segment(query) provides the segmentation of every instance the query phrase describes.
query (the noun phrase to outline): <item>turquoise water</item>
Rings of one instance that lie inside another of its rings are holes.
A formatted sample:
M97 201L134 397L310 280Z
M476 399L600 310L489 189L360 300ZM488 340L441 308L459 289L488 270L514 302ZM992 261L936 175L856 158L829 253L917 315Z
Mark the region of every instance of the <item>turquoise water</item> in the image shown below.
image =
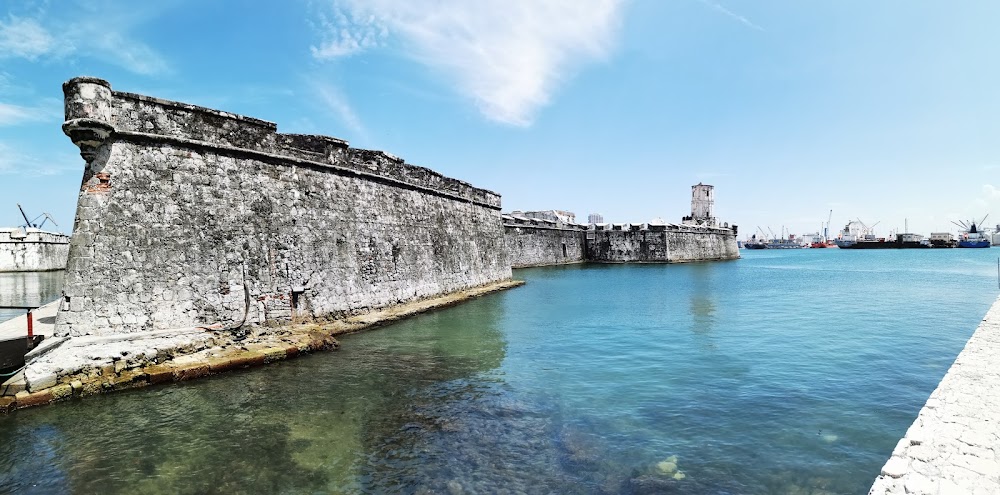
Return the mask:
M520 270L528 285L343 339L341 350L196 381L84 399L0 416L0 492L151 493L689 493L694 494L865 493L889 454L997 295L996 250L829 251L747 251L739 261L683 265L594 265Z

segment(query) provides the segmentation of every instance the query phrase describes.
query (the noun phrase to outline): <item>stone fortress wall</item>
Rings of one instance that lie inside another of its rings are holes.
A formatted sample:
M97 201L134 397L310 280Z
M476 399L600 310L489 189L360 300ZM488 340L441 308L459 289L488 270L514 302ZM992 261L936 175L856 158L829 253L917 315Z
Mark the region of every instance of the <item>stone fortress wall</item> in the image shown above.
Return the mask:
M586 227L553 219L526 217L519 212L503 215L506 245L513 268L519 268L579 263L587 261L586 236Z
M66 277L65 296L56 319L56 335L103 335L217 324L222 326L288 320L294 315L334 318L510 279L511 273L500 215L500 195L410 164L387 153L350 148L346 141L324 136L281 134L273 123L205 108L113 90L105 80L78 77L64 84L66 120L63 126L87 162L79 197Z
M537 212L513 212L503 216L508 249L514 268L582 262L619 263L674 263L739 259L740 255L736 239L737 227L719 223L714 215L714 186L699 183L692 187L691 214L684 216L680 224L665 223L661 220L643 224L592 224L586 226L575 223L575 215L566 211L553 210ZM601 215L590 215L597 218Z
M59 233L43 231L35 228L9 228L0 230L0 272L46 271L61 270L65 268L69 250L69 236Z
M735 234L727 228L704 227L689 225L609 225L602 229L588 230L587 255L589 260L597 262L618 263L626 262L639 263L676 263L736 259L740 257Z

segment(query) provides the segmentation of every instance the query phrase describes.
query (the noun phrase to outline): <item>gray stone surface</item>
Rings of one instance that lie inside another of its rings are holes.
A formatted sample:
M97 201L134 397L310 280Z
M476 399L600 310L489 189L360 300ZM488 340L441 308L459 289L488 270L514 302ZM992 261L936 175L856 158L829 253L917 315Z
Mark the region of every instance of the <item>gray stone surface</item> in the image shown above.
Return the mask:
M898 494L1000 494L1000 298L988 313L896 447L869 491L871 495Z
M23 229L19 228L0 229L0 272L47 271L65 269L69 248L70 237L64 234L44 231L32 228Z
M506 245L513 268L579 263L586 260L586 230L581 226L557 225L547 225L542 222L515 219L505 216L504 225Z
M63 127L88 162L79 198L66 276L66 295L56 320L56 334L77 336L128 333L215 324L261 323L289 320L292 316L337 317L464 289L511 278L500 217L499 195L412 165L387 153L349 148L344 140L321 136L279 134L272 123L209 109L112 90L105 81L80 77L64 84L67 123Z
M674 225L646 226L625 224L624 226L608 225L609 229L592 229L587 232L587 260L605 262L663 262L672 263L736 259L740 257L735 234L729 229L688 225Z

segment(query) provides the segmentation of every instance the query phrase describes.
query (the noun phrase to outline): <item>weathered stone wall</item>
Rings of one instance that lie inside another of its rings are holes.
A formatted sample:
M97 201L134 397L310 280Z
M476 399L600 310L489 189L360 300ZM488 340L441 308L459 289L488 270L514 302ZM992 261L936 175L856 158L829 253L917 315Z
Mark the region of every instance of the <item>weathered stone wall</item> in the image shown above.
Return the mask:
M599 262L667 262L671 263L736 259L740 257L735 235L728 229L681 226L651 226L644 228L638 225L617 229L592 229L587 232L587 260Z
M579 263L585 261L586 255L585 241L586 231L582 226L557 225L536 221L522 221L504 218L506 245L513 268Z
M348 148L343 140L321 136L278 134L272 123L180 103L113 91L105 81L79 77L66 83L66 130L88 161L80 194L67 274L66 296L57 318L57 335L113 334L211 324L252 323L289 319L293 314L317 317L351 314L507 279L511 276L499 211L500 196L379 152Z
M1 229L0 234L0 272L47 271L60 270L65 269L69 250L69 236L57 233L41 231L36 229Z

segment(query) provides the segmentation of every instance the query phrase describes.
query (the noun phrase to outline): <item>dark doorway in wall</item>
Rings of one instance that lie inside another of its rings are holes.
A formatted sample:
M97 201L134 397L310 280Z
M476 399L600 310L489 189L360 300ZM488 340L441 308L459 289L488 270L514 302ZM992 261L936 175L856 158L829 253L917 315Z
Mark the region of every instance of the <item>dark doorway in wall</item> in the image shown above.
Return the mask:
M562 243L562 254L564 258L567 257L567 248L565 243Z

